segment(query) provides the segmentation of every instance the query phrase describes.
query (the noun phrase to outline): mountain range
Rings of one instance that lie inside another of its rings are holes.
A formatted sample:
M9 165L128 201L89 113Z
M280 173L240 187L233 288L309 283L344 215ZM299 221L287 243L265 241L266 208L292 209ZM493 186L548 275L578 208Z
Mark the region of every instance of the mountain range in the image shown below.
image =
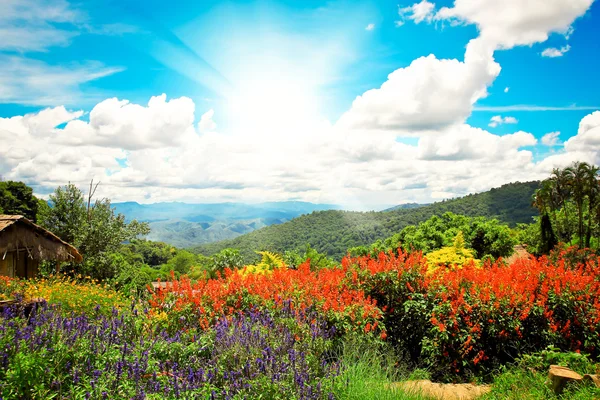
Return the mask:
M195 204L176 202L168 202L148 204L142 204L135 202L112 203L118 213L125 215L127 221L135 219L149 223L152 232L145 238L150 240L165 242L178 247L192 247L200 244L235 238L236 237L270 225L283 223L301 215L310 213L314 211L340 209L340 207L332 204L318 204L296 201L270 202L253 204L237 203L221 203Z
M239 249L247 262L253 262L256 258L255 250L267 250L281 253L286 250L300 250L308 244L320 252L338 259L345 255L349 247L369 245L377 240L386 238L398 232L408 225L414 225L426 220L432 216L450 212L471 216L481 216L498 219L512 226L518 223L529 223L538 212L532 205L532 196L541 183L537 181L512 183L480 193L426 205L401 206L378 212L356 212L336 210L315 211L281 224L268 226L229 240L195 246L192 250L208 256L228 247Z

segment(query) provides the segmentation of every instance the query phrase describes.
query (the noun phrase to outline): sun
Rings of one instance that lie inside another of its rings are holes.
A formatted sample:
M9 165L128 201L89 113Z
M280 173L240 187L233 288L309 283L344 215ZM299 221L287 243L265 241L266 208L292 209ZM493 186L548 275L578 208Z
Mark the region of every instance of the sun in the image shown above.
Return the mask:
M318 97L311 88L309 84L300 80L295 80L290 77L250 77L229 100L229 106L232 112L234 123L237 129L256 135L263 136L286 135L310 125L319 119L319 102Z

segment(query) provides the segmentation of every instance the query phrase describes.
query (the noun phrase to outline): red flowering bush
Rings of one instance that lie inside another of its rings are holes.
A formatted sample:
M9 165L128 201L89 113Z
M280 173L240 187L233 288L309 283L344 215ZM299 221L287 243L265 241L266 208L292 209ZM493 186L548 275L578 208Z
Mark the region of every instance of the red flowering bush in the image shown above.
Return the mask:
M540 350L552 344L563 350L586 351L594 356L598 355L600 340L597 332L600 327L600 283L597 264L590 263L573 266L560 259L553 265L545 256L538 260L534 258L520 259L508 266L498 263L480 269L472 266L438 275L429 282L429 291L435 298L431 319L430 333L423 340L423 355L429 364L439 366L444 370L459 373L484 372L504 362L511 361L518 355Z
M370 333L379 330L379 323L382 313L371 298L365 295L363 290L350 284L346 278L348 271L345 267L311 271L308 260L296 270L284 268L275 269L270 274L245 274L238 270L225 270L224 275L215 279L201 280L194 283L185 277L167 283L166 287L153 292L150 302L154 313L166 311L177 318L187 315L192 311L200 320L203 327L207 328L222 315L231 315L239 310L257 307L271 307L280 308L289 300L293 307L301 311L312 306L323 315L342 332L353 331Z
M186 278L168 283L166 288L155 291L150 301L153 313L168 314L174 321L194 315L206 329L220 316L232 314L238 310L256 307L281 308L289 299L297 310L313 307L341 332L363 332L389 340L418 364L429 367L435 375L482 375L520 355L544 349L549 345L565 350L585 352L596 358L600 353L600 275L597 256L586 254L584 263L558 253L551 262L548 257L521 259L508 266L501 261L481 267L472 263L464 265L462 269L440 269L428 272L427 260L419 253L409 254L399 250L397 255L380 253L378 257L345 257L339 267L311 272L308 261L296 270L281 268L267 274L245 274L227 269L224 276L194 283Z

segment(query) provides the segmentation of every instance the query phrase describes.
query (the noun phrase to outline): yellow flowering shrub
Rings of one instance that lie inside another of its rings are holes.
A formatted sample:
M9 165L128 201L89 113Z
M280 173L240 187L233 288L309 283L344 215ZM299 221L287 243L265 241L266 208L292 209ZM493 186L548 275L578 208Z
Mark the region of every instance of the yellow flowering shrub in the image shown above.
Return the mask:
M465 247L464 235L460 231L454 239L453 246L448 246L431 252L426 255L428 266L428 272L431 273L441 267L452 269L461 268L468 263L474 263L479 266L479 260L475 258L474 251Z
M13 278L5 276L0 276L0 301L6 300L14 298L16 293L23 293L23 285L24 287L23 281L17 278Z
M61 275L57 275L49 278L41 278L25 281L24 297L28 300L40 298L44 299L50 304L61 304L63 311L81 313L79 312L89 313L97 310L104 314L110 313L113 308L120 309L129 305L130 300L106 284L102 284L94 280L89 279L80 281Z

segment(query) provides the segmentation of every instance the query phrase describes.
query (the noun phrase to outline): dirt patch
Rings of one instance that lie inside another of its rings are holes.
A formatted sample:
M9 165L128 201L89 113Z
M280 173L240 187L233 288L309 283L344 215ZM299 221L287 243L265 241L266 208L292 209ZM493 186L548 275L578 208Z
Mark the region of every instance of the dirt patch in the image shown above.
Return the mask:
M418 380L416 381L410 381L393 383L392 387L400 389L405 392L410 393L419 393L432 399L447 400L470 400L475 399L489 392L492 389L490 385L456 384L450 384L434 383L428 380Z
M511 256L504 260L510 265L517 260L523 258L529 258L531 255L523 245L517 245L515 246L514 247L514 252Z

